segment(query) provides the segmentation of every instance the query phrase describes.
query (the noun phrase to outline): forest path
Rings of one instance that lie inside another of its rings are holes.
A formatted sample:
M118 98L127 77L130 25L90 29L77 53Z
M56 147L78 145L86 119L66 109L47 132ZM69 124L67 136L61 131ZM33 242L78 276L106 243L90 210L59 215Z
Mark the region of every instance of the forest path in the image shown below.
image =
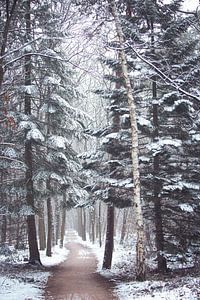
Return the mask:
M96 258L94 254L90 248L81 244L77 241L77 237L73 231L67 233L67 241L66 248L70 251L66 261L52 269L53 274L49 277L46 289L45 290L45 300L117 300L118 298L112 293L113 284L96 272L97 262Z

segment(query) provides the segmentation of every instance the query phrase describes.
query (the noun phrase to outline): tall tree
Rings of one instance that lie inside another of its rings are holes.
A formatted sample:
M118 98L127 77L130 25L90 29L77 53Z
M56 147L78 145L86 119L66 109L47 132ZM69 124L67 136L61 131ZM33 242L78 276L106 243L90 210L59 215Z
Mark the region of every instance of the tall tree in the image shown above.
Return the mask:
M26 201L29 208L30 212L27 217L28 232L29 252L29 262L32 264L41 264L39 252L38 248L36 228L35 219L35 208L34 199L33 176L33 154L32 141L26 137L25 148L25 153L24 153L26 168ZM25 13L26 31L26 37L27 43L31 38L31 1L27 0L25 3L26 9ZM31 79L32 74L31 69L32 71L31 62L31 55L26 55L25 60L25 64L24 68L25 70L25 86L30 87L32 82ZM24 113L30 118L32 114L32 108L31 97L29 93L25 92L25 96ZM28 134L28 132L25 133Z
M131 131L131 135L132 149L131 153L132 159L133 176L134 192L134 203L136 211L137 236L136 255L136 276L138 280L144 280L146 275L145 262L145 237L143 217L140 191L141 187L140 179L139 164L139 150L138 137L137 116L135 103L130 79L128 71L127 60L126 54L124 48L124 36L120 22L115 1L109 1L111 7L111 11L114 18L117 33L119 41L120 51L119 49L120 60L122 68L122 73L124 78L127 95L129 111L130 115Z
M144 120L148 126L143 131L149 144L146 148L145 156L141 166L142 176L142 193L147 207L154 204L154 211L155 239L157 250L158 269L166 272L166 259L176 251L186 255L186 244L191 245L187 233L185 239L188 243L184 243L180 236L184 235L181 231L180 219L185 220L195 215L195 209L192 213L191 199L195 199L194 193L189 177L186 181L186 174L183 167L186 157L183 153L189 151L188 143L194 144L192 135L189 131L189 127L198 128L192 111L197 108L198 104L188 96L191 90L196 86L198 69L193 63L198 58L194 54L198 46L198 39L191 38L192 24L196 23L194 14L180 14L182 1L172 1L168 4L164 4L157 1L144 2L140 1L129 2L129 10L132 14L124 20L123 30L128 41L126 50L132 59L129 64L133 70L133 79L138 70L143 79L137 92L139 113L145 115L148 119ZM191 208L190 217L187 211L187 216L183 217L186 212L180 210L182 206L181 202L187 203ZM188 93L179 94L181 81ZM163 82L161 74L165 74L171 81ZM144 213L152 220L152 209ZM142 108L143 99L146 99L146 110ZM177 182L182 182L184 188L178 188ZM151 175L147 178L146 173L147 169ZM138 58L142 59L139 67ZM178 91L173 91L176 85ZM152 69L148 71L150 64ZM143 62L147 63L146 67Z

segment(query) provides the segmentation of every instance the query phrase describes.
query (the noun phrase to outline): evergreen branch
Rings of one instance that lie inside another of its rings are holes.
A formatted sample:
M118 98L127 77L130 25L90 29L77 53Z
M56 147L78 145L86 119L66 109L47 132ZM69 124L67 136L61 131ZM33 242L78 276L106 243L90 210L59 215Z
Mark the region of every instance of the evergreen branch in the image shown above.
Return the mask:
M0 160L8 160L13 162L17 162L23 164L24 166L24 162L19 160L4 156L0 155Z
M22 55L4 64L4 67L6 67L13 64L14 63L22 59L27 56L37 56L47 58L53 59L59 61L66 63L67 63L71 64L74 68L78 68L78 69L83 71L87 73L91 73L95 78L95 75L90 71L71 61L69 60L71 59L65 59L61 57L57 56L53 56L46 54L34 52L27 52L29 53L25 53Z
M64 59L60 57L53 56L46 54L39 53L35 52L27 52L29 53L24 53L24 54L8 62L4 65L6 67L16 62L17 61L22 59L27 56L38 56L46 58L49 58L65 62L69 62L69 61Z
M15 146L17 145L13 143L3 142L4 143L0 143L0 146Z
M17 48L12 50L12 51L6 53L2 56L0 56L0 59L6 58L5 57L10 55L21 50L25 48L29 45L33 43L42 38L43 37L37 37L39 38L35 38L35 39L28 42L21 46Z
M138 52L134 47L129 44L128 43L129 48L131 48L138 58L139 58L144 62L154 69L159 76L163 79L174 88L180 92L181 93L191 98L192 98L197 101L200 102L200 98L189 92L188 92L182 88L177 84L174 81L151 62L140 54Z

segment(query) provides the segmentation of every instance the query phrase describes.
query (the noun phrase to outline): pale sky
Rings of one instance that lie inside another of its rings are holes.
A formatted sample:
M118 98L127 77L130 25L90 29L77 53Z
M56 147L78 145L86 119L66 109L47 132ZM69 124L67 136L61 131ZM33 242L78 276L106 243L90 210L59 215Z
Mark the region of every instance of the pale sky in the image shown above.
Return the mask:
M185 0L184 5L183 4L184 9L193 10L195 10L199 4L199 0Z
M183 5L183 9L189 10L193 11L196 10L196 9L199 4L199 0L185 0ZM170 0L164 0L165 3L169 3L172 1Z

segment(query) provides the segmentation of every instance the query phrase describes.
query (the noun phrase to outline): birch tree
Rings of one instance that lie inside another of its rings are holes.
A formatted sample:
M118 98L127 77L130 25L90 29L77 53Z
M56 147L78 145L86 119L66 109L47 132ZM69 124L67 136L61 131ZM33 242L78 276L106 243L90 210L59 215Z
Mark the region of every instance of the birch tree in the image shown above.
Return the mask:
M122 70L122 74L124 78L130 116L131 128L132 137L131 135L132 147L131 153L132 159L133 176L134 190L134 202L136 219L137 229L136 259L136 278L139 280L145 280L146 271L145 268L145 237L142 207L140 189L141 189L140 182L139 159L138 134L137 122L136 107L133 95L133 88L131 85L130 79L128 71L127 61L126 54L124 48L124 37L118 14L116 4L114 0L109 1L111 12L113 16L119 43L119 53Z

